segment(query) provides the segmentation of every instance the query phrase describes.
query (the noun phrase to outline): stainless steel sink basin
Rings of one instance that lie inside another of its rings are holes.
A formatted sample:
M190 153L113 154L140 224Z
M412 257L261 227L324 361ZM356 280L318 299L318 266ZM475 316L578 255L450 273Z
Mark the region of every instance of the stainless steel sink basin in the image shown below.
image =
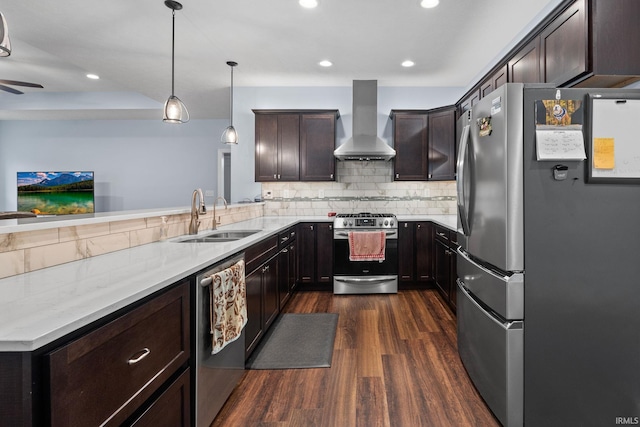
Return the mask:
M208 234L190 237L187 237L174 241L180 243L203 243L226 242L235 241L252 235L259 232L261 230L233 230L231 231L215 231Z

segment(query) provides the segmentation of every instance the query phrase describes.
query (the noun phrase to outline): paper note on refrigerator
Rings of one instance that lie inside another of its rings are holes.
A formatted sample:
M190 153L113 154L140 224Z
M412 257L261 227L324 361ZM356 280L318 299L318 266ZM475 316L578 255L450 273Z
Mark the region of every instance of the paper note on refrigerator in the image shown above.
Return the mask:
M537 160L541 161L550 160L582 160L586 159L586 153L584 145L584 139L581 127L578 129L554 128L544 128L540 125L536 131L536 150Z
M615 163L614 138L593 138L593 167L597 169L614 169Z

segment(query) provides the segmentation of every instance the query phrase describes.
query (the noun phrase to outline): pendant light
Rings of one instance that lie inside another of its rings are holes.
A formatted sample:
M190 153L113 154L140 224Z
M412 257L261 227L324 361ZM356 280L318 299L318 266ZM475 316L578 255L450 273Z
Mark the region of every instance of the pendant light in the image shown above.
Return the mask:
M0 11L0 57L7 57L11 55L11 45L8 32L8 27L4 15Z
M233 144L238 145L238 136L236 131L233 125L233 67L238 66L237 62L232 61L228 61L226 65L229 65L231 69L231 75L230 98L230 125L226 128L221 137L221 142L224 144Z
M185 123L189 121L189 114L185 106L179 98L174 95L174 66L175 58L174 60L175 42L175 10L181 10L183 6L179 2L171 0L166 0L164 3L168 8L172 9L173 22L172 27L172 52L171 95L164 104L164 114L163 121L167 123Z

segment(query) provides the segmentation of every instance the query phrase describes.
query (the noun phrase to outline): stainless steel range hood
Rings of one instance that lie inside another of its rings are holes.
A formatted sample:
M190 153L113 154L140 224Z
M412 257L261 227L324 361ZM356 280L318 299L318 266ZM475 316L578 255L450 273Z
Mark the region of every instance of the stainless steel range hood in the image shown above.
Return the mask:
M382 160L387 161L393 158L396 153L388 144L377 136L377 80L353 80L353 107L352 111L353 117L353 136L348 141L337 148L334 152L334 156L339 160Z

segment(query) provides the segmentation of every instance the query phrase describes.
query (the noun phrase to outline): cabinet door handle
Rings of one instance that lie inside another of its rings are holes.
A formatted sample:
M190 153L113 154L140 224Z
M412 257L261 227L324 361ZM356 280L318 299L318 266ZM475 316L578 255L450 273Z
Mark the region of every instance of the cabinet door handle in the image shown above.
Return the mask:
M288 249L286 248L285 248L280 252L284 253L288 253Z
M277 175L275 173L273 176L274 179L277 179Z
M417 228L421 228L421 224L419 224L418 223Z
M432 178L432 174L428 174L428 178L431 179Z
M445 236L445 233L441 232L437 232L438 236L443 237Z
M312 225L310 225L310 230L314 230L314 226Z
M334 173L330 174L330 178L333 179L334 179L334 174L332 174Z
M331 230L332 229L332 225L329 225L329 229Z
M278 181L279 180L281 179L281 175L279 173L277 176Z
M128 365L133 365L138 363L141 361L150 354L150 350L148 348L144 348L134 354L127 362Z
M397 173L395 177L396 177L396 179L400 178L400 175Z

